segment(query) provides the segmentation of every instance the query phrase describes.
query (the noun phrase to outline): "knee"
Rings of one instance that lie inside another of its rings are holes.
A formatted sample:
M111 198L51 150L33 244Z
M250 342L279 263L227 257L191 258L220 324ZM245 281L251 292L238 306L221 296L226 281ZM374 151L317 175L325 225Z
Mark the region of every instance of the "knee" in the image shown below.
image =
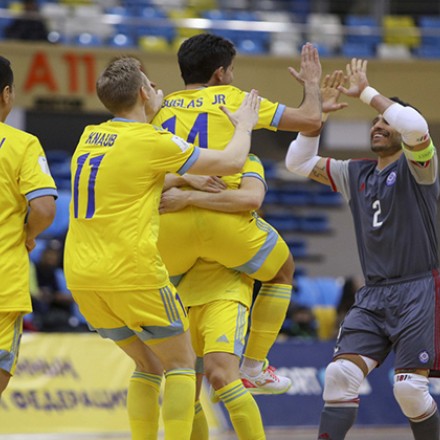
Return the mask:
M429 382L427 377L418 374L408 373L402 373L394 376L394 383L393 392L396 400L405 416L411 419L424 419L429 417L436 411L436 405L432 397L429 393Z
M347 402L352 401L357 404L360 385L364 379L364 374L358 366L352 362L346 359L338 359L329 364L326 369L325 376L325 382L323 395L323 399L327 402Z
M216 390L222 388L232 382L231 378L227 370L220 368L206 368L205 373L206 377L211 386Z

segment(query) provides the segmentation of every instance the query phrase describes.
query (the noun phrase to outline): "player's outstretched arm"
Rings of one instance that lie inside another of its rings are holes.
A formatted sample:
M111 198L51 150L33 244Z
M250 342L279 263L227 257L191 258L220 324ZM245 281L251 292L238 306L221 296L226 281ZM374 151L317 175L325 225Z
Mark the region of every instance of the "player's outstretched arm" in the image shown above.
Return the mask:
M388 98L369 85L367 74L367 69L368 61L354 58L346 65L347 76L349 80L349 84L348 89L340 85L339 90L348 96L358 98L362 101L376 110L381 114L390 126L397 130L402 136L402 140L406 147L404 152L410 160L421 162L425 162L434 156L435 150L430 139L427 122L419 112L410 106L404 106Z
M301 62L299 73L293 67L289 67L290 74L303 86L304 90L303 100L298 108L286 107L279 122L278 129L289 131L310 131L318 129L321 123L321 112L320 83L322 70L317 49L310 43L306 43L303 47L301 53Z
M286 167L292 172L307 177L324 184L330 185L330 181L328 175L326 165L328 159L318 156L319 141L322 125L316 130L299 133L296 139L291 142L286 157ZM328 114L343 109L349 105L344 102L338 102L341 93L339 87L344 84L345 78L342 71L338 70L325 76L320 89L322 100L323 122L327 119Z
M188 173L192 174L215 175L229 175L240 172L245 162L250 149L252 131L258 120L258 114L260 103L260 99L256 90L252 90L245 98L237 111L233 113L225 107L222 108L235 128L235 132L231 140L224 150L220 150L200 149L199 157L189 169Z

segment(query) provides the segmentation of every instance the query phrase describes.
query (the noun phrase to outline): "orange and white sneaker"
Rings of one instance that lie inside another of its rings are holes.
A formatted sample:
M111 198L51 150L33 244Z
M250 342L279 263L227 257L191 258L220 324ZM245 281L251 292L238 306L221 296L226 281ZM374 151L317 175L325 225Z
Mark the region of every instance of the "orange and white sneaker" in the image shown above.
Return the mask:
M275 368L269 365L267 359L263 369L257 376L250 376L240 371L241 378L244 386L251 394L282 394L287 392L291 388L292 384L291 379L285 376L278 375Z

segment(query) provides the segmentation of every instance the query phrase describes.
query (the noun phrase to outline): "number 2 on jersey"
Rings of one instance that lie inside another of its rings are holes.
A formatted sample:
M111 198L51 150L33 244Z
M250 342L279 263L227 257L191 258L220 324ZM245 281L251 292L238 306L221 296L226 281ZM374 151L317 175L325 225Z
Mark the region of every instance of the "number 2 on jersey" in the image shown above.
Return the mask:
M104 154L94 157L88 160L90 171L87 188L87 194L79 194L79 184L81 175L90 153L86 153L78 157L77 162L77 167L74 179L73 198L74 214L74 218L79 218L78 211L79 197L87 196L87 206L85 218L92 218L95 212L95 187L98 170L104 156Z
M372 205L372 206L375 211L373 217L373 227L378 228L376 227L380 227L383 223L383 221L381 221L380 222L379 217L381 213L381 207L380 202L379 200L375 200Z
M208 148L208 112L198 114L198 115L190 131L186 140L190 143L194 144L198 135L198 146L201 148ZM162 128L167 129L172 133L176 134L176 123L177 117L173 116L167 120L162 123Z

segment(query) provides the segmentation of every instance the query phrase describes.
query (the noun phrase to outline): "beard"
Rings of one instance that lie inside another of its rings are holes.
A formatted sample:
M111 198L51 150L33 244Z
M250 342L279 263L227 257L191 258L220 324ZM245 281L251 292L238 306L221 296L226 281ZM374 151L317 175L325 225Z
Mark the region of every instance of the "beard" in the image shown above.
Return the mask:
M371 151L377 154L379 154L383 157L387 156L391 156L393 155L402 149L401 145L399 142L398 144L386 145L371 145Z

